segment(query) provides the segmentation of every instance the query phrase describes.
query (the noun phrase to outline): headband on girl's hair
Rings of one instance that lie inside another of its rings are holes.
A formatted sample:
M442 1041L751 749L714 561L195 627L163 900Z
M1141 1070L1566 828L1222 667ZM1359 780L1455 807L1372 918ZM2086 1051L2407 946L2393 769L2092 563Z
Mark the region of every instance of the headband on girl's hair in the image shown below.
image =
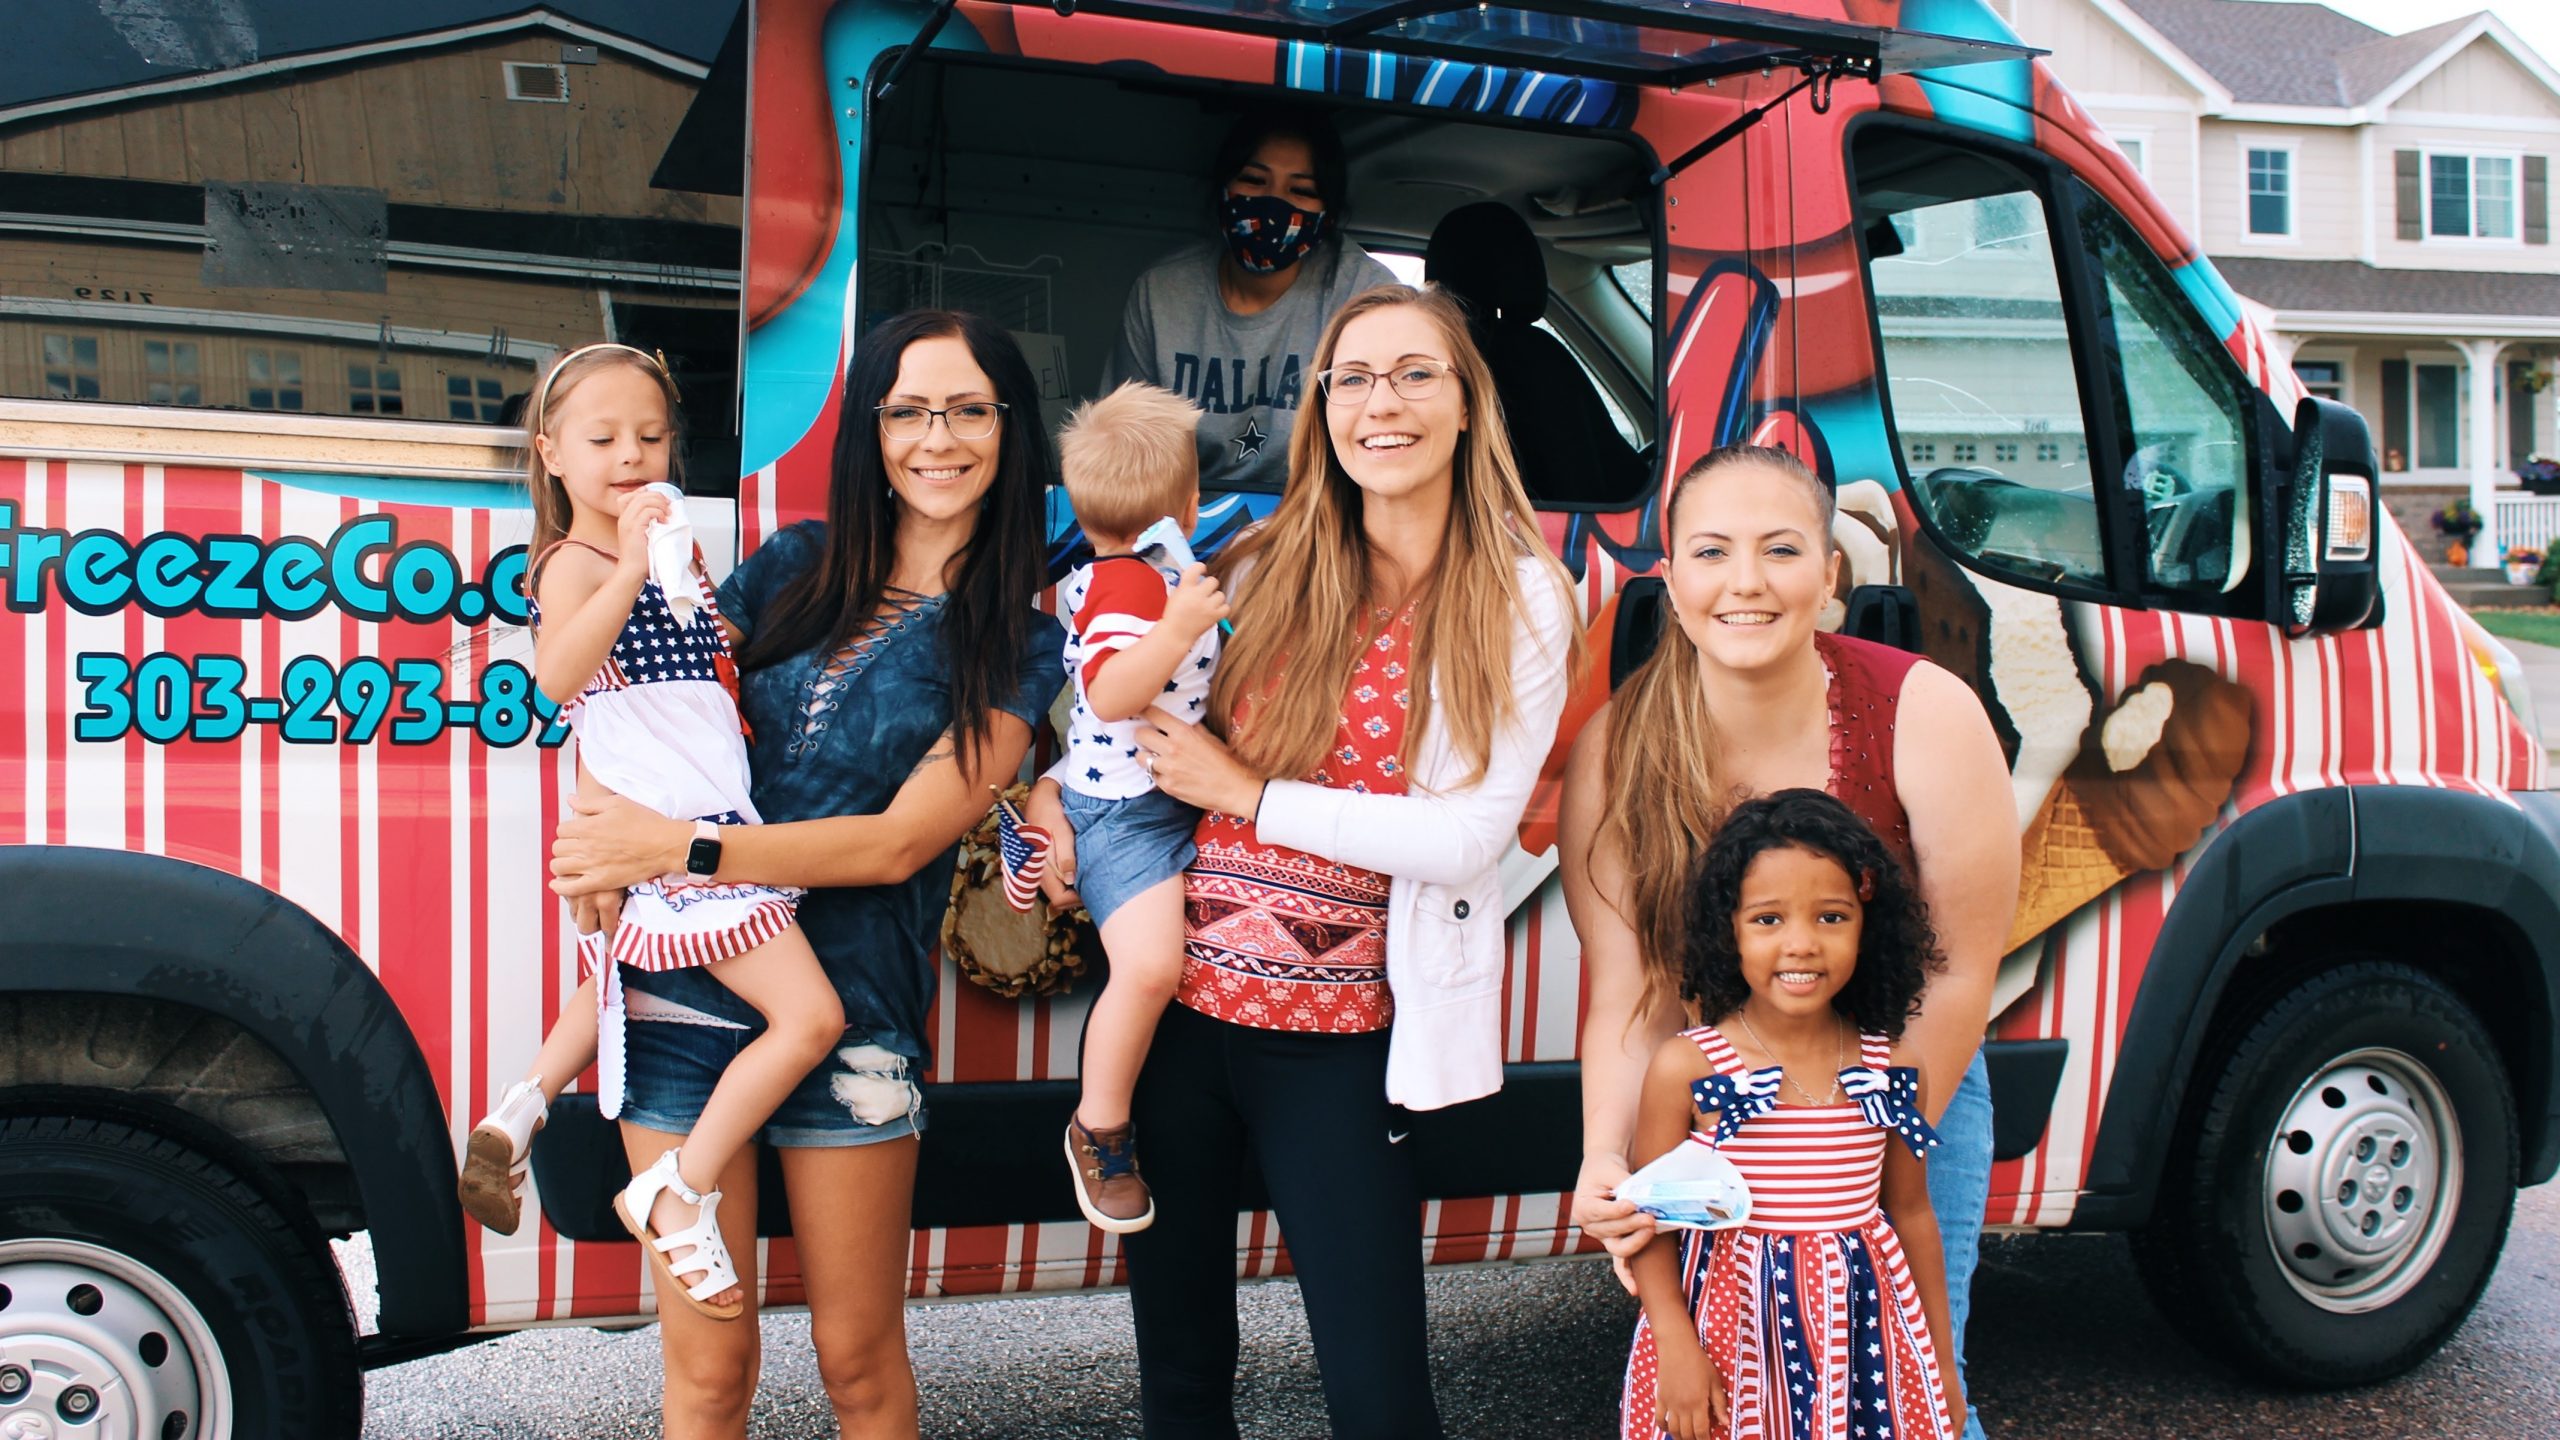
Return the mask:
M597 342L574 349L554 363L539 384L527 412L527 429L540 431L549 392L558 374L573 360L587 353L612 350L625 351L648 361L656 368L672 390L674 383L662 352L652 353L621 342Z

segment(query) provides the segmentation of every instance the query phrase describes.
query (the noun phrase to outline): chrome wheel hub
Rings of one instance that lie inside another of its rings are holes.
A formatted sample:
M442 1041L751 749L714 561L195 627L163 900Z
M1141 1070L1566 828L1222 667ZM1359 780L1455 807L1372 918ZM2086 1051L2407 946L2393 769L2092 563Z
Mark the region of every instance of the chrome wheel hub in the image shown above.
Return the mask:
M220 1350L201 1314L175 1286L139 1260L102 1247L54 1238L0 1242L0 1440L193 1440L228 1433L232 1398Z
M2270 1138L2262 1195L2269 1243L2289 1284L2308 1301L2334 1313L2353 1314L2379 1309L2400 1298L2429 1271L2450 1231L2462 1174L2461 1136L2450 1098L2430 1071L2406 1054L2376 1047L2342 1056L2322 1067L2292 1096Z

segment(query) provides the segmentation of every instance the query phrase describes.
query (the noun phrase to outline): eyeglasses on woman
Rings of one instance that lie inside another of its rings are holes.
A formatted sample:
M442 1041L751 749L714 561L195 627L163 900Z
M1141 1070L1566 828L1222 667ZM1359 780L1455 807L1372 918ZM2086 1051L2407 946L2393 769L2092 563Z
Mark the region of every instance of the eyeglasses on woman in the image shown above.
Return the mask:
M1317 379L1329 403L1340 407L1363 404L1371 397L1375 384L1383 379L1397 397L1410 401L1422 400L1436 393L1444 378L1455 370L1450 362L1426 359L1405 360L1382 375L1360 367L1338 366L1318 373Z
M1009 405L1001 402L968 402L941 409L901 404L874 406L883 436L898 440L916 440L925 437L937 417L942 419L953 438L961 440L985 439L996 432Z

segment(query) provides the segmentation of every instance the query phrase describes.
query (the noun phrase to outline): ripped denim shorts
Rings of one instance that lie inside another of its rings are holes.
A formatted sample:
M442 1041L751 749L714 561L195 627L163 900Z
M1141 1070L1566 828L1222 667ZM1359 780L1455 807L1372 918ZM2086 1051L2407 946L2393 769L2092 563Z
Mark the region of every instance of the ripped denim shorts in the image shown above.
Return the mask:
M922 1096L911 1078L912 1061L849 1032L843 1044L793 1089L759 1132L758 1139L777 1148L813 1148L865 1145L921 1133L926 1124ZM627 1029L627 1100L621 1119L644 1128L675 1134L690 1133L722 1072L758 1031L633 991Z

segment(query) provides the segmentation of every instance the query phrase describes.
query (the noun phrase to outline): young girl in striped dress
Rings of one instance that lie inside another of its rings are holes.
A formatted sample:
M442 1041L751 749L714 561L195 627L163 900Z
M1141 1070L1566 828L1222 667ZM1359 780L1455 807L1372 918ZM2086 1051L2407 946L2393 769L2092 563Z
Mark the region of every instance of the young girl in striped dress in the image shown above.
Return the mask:
M527 416L535 537L526 581L539 687L566 707L579 742L581 794L615 793L697 828L692 865L627 891L616 928L579 934L586 979L547 1037L532 1070L473 1131L461 1180L465 1208L511 1234L527 1148L552 1099L590 1063L600 1063L600 1109L610 1119L622 1110L620 965L656 970L702 965L764 1017L765 1027L721 1073L692 1132L673 1146L655 1132L625 1126L625 1142L639 1171L614 1204L659 1276L662 1292L717 1320L738 1318L745 1298L718 1226L719 1176L785 1097L844 1037L842 1003L794 920L799 891L718 881L719 828L756 823L729 635L696 550L652 558L652 527L670 518L676 492L667 482L677 431L673 383L657 357L624 344L594 344L562 356L536 388Z
M1631 1158L1643 1165L1684 1143L1712 1146L1738 1169L1752 1191L1747 1221L1734 1230L1662 1232L1631 1264L1643 1307L1624 1381L1621 1440L1947 1440L1961 1430L1962 1398L1937 1361L1948 1335L1944 1267L1922 1159L1936 1138L1923 1117L1920 1078L1895 1045L1939 959L1923 905L1895 859L1849 807L1825 792L1796 788L1736 806L1718 830L1692 889L1681 997L1713 1021L1665 1041L1645 1078Z

